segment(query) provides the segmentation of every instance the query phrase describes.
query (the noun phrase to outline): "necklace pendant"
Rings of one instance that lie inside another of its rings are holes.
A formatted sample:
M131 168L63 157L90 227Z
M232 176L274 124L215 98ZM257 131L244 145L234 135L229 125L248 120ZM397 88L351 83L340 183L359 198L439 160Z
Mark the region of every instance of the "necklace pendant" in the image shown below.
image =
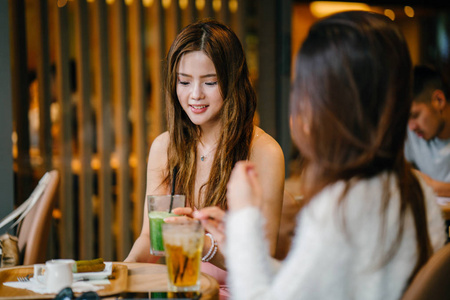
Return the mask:
M200 157L201 161L204 161L205 160L205 156L203 155Z

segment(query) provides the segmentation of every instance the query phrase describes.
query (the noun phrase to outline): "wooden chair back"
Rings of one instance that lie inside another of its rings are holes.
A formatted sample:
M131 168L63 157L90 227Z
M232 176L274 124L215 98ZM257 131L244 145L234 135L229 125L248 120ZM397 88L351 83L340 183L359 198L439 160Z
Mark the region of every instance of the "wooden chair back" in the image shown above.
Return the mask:
M22 264L24 265L28 265L45 262L46 258L47 245L49 236L53 208L56 200L56 195L59 179L58 171L54 170L49 172L49 179L43 193L37 202L21 222L18 231L18 243L19 251L23 257Z
M433 255L429 260L421 269L415 277L407 289L402 298L402 300L418 300L441 299L450 299L450 243L447 244Z

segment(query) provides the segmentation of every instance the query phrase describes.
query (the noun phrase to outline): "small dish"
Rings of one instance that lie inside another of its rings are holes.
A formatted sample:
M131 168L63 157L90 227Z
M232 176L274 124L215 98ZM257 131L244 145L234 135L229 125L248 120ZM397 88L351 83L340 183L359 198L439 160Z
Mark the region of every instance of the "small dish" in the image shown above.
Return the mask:
M74 281L85 280L99 280L108 278L112 273L112 262L105 262L105 268L103 271L99 272L89 272L73 273L73 277Z

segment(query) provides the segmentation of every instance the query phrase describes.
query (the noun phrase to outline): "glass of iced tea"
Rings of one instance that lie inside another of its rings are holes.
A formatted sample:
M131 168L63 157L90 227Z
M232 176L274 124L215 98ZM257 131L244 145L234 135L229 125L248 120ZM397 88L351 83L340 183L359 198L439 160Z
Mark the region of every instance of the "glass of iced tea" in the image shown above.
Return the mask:
M158 256L165 256L161 225L164 223L164 218L171 216L177 216L171 212L172 209L185 206L185 195L147 195L148 213L149 219L150 241L150 254Z
M174 223L165 223L162 225L165 250L166 264L168 269L169 283L169 292L179 292L200 291L200 265L201 261L204 237L204 230L200 222L196 220Z

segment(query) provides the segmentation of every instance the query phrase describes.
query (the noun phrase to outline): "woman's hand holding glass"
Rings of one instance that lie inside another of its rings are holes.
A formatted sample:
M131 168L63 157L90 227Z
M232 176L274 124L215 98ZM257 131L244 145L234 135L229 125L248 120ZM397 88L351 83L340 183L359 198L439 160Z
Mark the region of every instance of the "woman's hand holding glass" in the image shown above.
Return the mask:
M164 219L164 222L169 223L185 222L194 219L193 215L193 209L189 207L178 207L173 209L172 208L172 213L173 213L179 216L176 216L168 217Z

